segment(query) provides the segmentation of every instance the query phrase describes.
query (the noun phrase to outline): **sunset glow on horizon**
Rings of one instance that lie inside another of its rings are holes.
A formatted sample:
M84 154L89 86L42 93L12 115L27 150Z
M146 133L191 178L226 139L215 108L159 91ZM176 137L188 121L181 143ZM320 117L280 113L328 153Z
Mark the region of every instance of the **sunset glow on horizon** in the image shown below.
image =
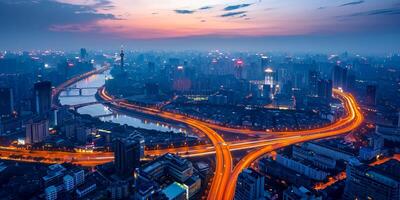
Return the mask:
M367 0L363 1L351 0L325 0L316 2L312 0L293 1L271 0L250 0L238 1L206 0L202 1L194 0L0 0L0 17L8 20L0 21L3 30L0 34L0 39L7 46L17 46L13 41L17 36L20 46L40 46L45 38L57 44L67 40L89 45L104 46L125 44L133 42L145 42L159 40L184 39L197 45L196 49L201 47L196 44L211 44L211 46L227 46L222 44L217 45L214 40L225 39L236 39L229 42L240 40L252 41L246 47L253 47L260 44L255 38L276 37L285 37L290 40L300 37L299 43L314 41L316 37L335 36L324 41L329 42L339 39L343 44L347 44L350 39L359 39L356 45L362 45L362 40L359 36L365 37L370 35L381 40L380 44L387 42L390 44L387 34L395 38L400 32L400 22L396 19L400 13L400 3L396 0ZM302 37L309 37L306 42Z
M376 0L364 1L322 1L318 3L311 0L292 2L273 0L251 0L230 2L219 0L208 0L204 1L192 0L166 0L160 1L138 0L117 0L113 1L103 0L59 0L60 3L91 7L91 13L102 14L108 17L83 23L69 24L53 24L49 29L58 32L87 32L96 31L100 33L113 35L119 37L133 39L144 39L211 35L218 36L261 36L284 35L299 35L355 32L359 29L363 30L375 25L373 21L378 17L378 13L368 14L367 12L383 10L396 5L395 1L380 1ZM353 10L356 5L359 11L357 15Z

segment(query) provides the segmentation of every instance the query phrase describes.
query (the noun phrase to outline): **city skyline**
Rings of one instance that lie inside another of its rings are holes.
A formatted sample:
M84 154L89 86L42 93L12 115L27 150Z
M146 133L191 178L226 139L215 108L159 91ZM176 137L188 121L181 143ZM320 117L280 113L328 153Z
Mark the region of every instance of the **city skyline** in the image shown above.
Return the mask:
M0 40L3 44L3 50L34 49L55 49L68 50L75 49L79 46L108 50L114 49L123 43L127 49L144 50L208 50L212 49L251 50L255 51L266 50L298 52L324 52L353 51L359 53L392 53L398 51L399 43L400 25L396 18L400 13L400 3L394 0L386 1L369 0L365 1L327 1L315 2L308 0L299 2L265 1L235 1L231 2L219 1L181 1L177 0L161 1L145 1L141 0L133 2L121 0L112 1L104 0L59 0L16 1L4 0L0 2L0 18L7 19L0 22L3 29Z
M0 199L85 199L142 200L146 199L179 200L302 200L363 199L400 200L400 68L400 0L304 0L300 1L266 0L52 0L0 0L0 139Z

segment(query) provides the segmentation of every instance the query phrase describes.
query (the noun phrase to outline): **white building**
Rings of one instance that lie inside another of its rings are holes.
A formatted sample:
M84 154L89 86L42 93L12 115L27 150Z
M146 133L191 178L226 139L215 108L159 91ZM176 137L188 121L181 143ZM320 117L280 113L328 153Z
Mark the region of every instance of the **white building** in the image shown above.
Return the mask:
M49 122L48 120L44 120L34 121L30 120L26 125L26 136L25 143L28 144L32 144L42 142L49 134Z

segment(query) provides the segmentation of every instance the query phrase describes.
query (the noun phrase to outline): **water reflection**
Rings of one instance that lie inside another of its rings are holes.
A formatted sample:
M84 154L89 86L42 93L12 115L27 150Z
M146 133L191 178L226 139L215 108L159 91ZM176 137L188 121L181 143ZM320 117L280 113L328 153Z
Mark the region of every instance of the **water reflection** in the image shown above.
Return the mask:
M186 132L186 130L182 128L177 127L173 127L165 123L162 123L140 117L133 117L118 113L115 113L115 115L108 115L114 113L108 107L101 104L96 104L87 106L78 109L77 112L81 114L86 114L90 115L94 117L102 116L98 118L104 121L110 121L116 123L129 125L135 127L160 131ZM61 92L59 98L61 105L74 105L96 101L95 94L97 90L92 87L99 87L104 85L106 77L110 77L109 72L105 72L104 74L100 74L94 75L75 84L70 86L69 88L83 88L80 94L79 89L72 89L65 91ZM82 94L82 96L78 95Z

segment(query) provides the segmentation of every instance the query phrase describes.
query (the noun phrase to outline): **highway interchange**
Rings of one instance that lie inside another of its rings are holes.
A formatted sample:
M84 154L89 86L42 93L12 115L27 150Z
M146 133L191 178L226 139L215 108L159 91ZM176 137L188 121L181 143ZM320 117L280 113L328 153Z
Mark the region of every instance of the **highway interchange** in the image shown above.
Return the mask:
M324 138L332 137L347 133L360 126L364 119L356 101L351 94L336 89L332 90L336 98L340 99L346 112L345 116L342 117L333 123L324 127L314 129L298 131L272 132L230 128L194 119L183 115L160 110L155 108L142 107L120 99L116 99L108 94L105 88L103 87L98 90L98 96L112 108L124 109L151 115L185 124L194 128L200 131L208 137L213 145L202 145L190 147L183 147L145 151L146 156L157 156L168 152L177 153L185 157L201 156L215 154L215 159L216 163L214 175L208 194L208 199L233 199L237 178L241 171L250 166L250 164L267 153L277 149L298 143ZM7 155L22 155L23 157L15 160L22 160L36 162L32 159L27 159L27 157L41 157L46 159L39 162L70 162L86 166L92 166L111 161L113 160L113 152L65 152L43 151L33 151L11 147L0 147L0 152L1 158L10 159ZM53 99L55 99L63 89L78 81L88 77L94 74L101 73L110 68L104 67L73 78L56 88L53 93ZM217 131L222 131L226 133L244 134L250 136L257 136L257 138L231 142L227 142ZM231 151L240 150L255 149L246 155L234 166Z

